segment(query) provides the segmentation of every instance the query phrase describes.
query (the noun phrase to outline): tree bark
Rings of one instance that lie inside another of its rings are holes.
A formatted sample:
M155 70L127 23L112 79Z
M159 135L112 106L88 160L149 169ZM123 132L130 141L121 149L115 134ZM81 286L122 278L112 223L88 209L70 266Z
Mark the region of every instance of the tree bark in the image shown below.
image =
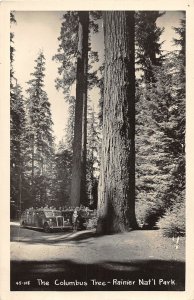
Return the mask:
M34 132L32 135L31 145L32 157L31 165L32 163L31 168L32 168L31 177L31 203L33 203L35 194L34 191L34 156L35 152L34 154L35 141Z
M86 136L87 132L86 128L86 124L83 124L83 119L85 123L86 118L87 106L87 81L88 59L88 41L89 19L89 12L82 11L78 13L79 15L79 34L77 62L77 71L76 92L75 115L74 135L73 148L73 162L72 171L71 194L71 205L74 207L79 206L81 202L84 203L85 193L86 189L85 188L86 180L84 179L86 175L84 171L86 167Z
M103 114L103 127L102 152L98 201L98 219L97 232L101 234L106 234L126 231L137 227L135 215L135 145L134 141L135 133L135 68L134 57L135 53L134 30L134 12L127 12L123 11L113 12L104 12L105 54L104 95Z
M84 81L84 85L83 104L83 121L82 119L83 124L82 149L82 157L81 176L81 180L80 203L84 205L87 205L87 201L88 199L86 189L86 173L87 153L87 92L88 82L87 78L88 70L88 45L89 25L89 12L87 12L84 18L85 25L83 39L83 45L84 53L83 51L84 69L84 78L83 76Z

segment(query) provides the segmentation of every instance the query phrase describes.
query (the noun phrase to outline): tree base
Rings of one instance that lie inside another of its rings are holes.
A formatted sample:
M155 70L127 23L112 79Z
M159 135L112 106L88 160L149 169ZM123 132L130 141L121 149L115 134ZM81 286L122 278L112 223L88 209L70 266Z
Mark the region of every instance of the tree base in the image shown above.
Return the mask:
M96 234L99 235L108 235L127 232L138 229L138 225L136 221L136 219L130 227L128 224L124 225L125 224L115 222L111 222L108 220L104 218L99 218L98 221L96 230Z

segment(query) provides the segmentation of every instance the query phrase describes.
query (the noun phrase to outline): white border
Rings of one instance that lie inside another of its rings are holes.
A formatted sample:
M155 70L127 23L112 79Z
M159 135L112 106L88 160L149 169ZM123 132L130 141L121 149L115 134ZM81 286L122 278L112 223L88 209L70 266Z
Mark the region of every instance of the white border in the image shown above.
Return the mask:
M193 188L192 184L194 176L193 172L194 168L193 150L194 130L193 122L194 116L194 97L193 93L194 75L194 1L172 0L119 0L82 0L82 4L80 0L60 0L26 0L20 1L0 1L0 132L1 136L0 159L0 182L1 186L0 195L1 200L0 213L0 231L4 234L1 234L0 249L0 299L4 300L15 299L20 300L28 298L28 300L35 299L72 299L75 297L81 299L91 298L95 300L100 297L103 299L155 299L159 299L163 300L167 298L174 299L181 299L194 300L194 287L193 283L194 273L194 263L193 259L194 253L194 216L194 209ZM186 214L187 226L186 249L186 291L184 292L118 292L18 292L9 292L10 280L10 272L9 267L10 261L9 250L10 240L9 223L9 123L9 116L10 112L9 101L9 35L10 30L9 19L10 10L28 11L81 10L186 10L187 70L186 89L187 93L186 106L187 115L186 142L186 157L187 161L186 166L187 181L186 200Z

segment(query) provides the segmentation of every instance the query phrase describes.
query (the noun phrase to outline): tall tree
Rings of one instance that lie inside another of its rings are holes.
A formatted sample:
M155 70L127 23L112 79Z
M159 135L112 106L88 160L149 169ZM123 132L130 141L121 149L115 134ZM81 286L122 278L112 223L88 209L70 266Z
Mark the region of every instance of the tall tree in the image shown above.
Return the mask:
M14 54L15 50L14 45L14 33L12 32L10 32L10 80L13 79L14 75L13 65L14 59ZM16 23L15 17L12 11L10 14L10 22L11 24Z
M26 118L24 104L24 98L22 94L22 90L15 77L14 66L14 54L15 50L14 45L14 35L11 31L10 38L10 180L11 184L10 188L11 200L11 216L15 217L13 213L13 208L19 212L21 212L23 199L24 183L24 163L23 159L25 147L25 130ZM16 21L13 13L11 12L10 17L11 24L16 23Z
M138 219L142 222L147 222L150 226L154 225L158 218L165 211L165 205L164 201L166 189L168 188L172 178L171 179L170 169L172 158L171 154L169 151L169 144L171 140L167 134L169 123L169 105L172 100L172 96L169 92L172 88L171 76L165 67L159 67L155 73L154 71L155 84L147 83L146 86L138 86L136 97L137 101L136 108L137 108L136 143L136 210Z
M54 182L55 186L54 190L55 192L56 206L64 207L65 206L71 206L70 199L71 178L72 164L72 153L67 147L66 143L63 142L63 140L59 142L59 145L55 155L56 173L55 179Z
M97 208L97 189L98 185L99 169L99 154L100 138L99 121L94 109L89 104L88 107L88 128L87 149L87 184L88 204L86 201L85 205L90 207Z
M59 65L58 70L58 75L55 81L57 90L62 90L66 101L69 102L71 99L71 91L72 87L75 83L76 77L76 69L77 61L76 63L78 44L78 15L77 11L67 11L63 16L61 27L60 36L58 37L59 45L57 52L52 59L56 61Z
M177 224L176 229L183 234L185 229L185 160L185 131L186 111L185 102L186 98L185 79L185 65L186 35L185 33L186 29L186 25L185 14L180 21L180 26L174 29L178 37L174 39L175 44L177 47L177 51L174 51L170 56L168 62L168 69L171 74L171 78L172 84L171 93L173 97L173 101L170 103L169 112L169 120L168 125L166 129L166 134L171 142L167 145L172 159L170 169L172 179L169 187L166 191L166 198L170 204L172 213L174 212L176 214L174 220L178 223L178 217L181 215L183 219L179 223L179 229Z
M136 70L138 75L136 79L136 136L135 140L136 144L136 211L137 219L141 222L145 221L146 216L155 214L155 203L157 202L159 208L161 203L161 193L160 196L158 187L164 187L159 191L163 194L164 191L165 181L162 176L162 171L159 166L165 161L164 155L162 153L162 148L159 141L162 140L163 135L160 131L156 121L153 117L153 111L157 110L160 116L163 115L162 120L165 119L166 114L165 105L166 103L162 96L161 104L152 94L154 84L157 80L156 78L157 72L155 71L156 67L160 70L164 59L161 48L162 44L161 39L161 35L164 30L157 26L157 19L164 14L157 11L139 11L135 13L136 25ZM160 105L161 111L163 113L156 109L157 104Z
M134 12L118 11L120 12L105 12L103 16L104 20L105 44L105 63L104 86L103 123L102 152L99 188L98 217L99 215L97 230L98 233L113 233L128 230L136 227L135 208L135 149L134 145L135 125L135 66L134 58L135 54L134 39L135 31Z
M30 168L31 176L31 189L32 199L35 199L38 205L48 200L49 190L49 184L47 184L49 175L52 169L53 159L53 145L52 124L53 124L51 116L50 108L50 104L46 93L44 90L45 64L45 60L43 52L40 52L37 59L35 61L35 66L34 71L35 72L31 73L32 79L28 81L29 87L27 91L28 95L27 102L27 108L28 124L27 133L29 140L29 150L31 153L31 155L29 163L31 164Z
M87 113L87 81L88 59L88 43L89 21L89 12L83 11L78 12L79 20L78 49L77 58L76 93L75 114L74 133L73 152L72 173L71 196L71 200L72 206L79 206L86 196L85 186L86 178L85 165L86 167L86 152L84 148L86 147L86 141L82 141L82 135L83 133L86 140L86 125L83 121L83 115L85 120Z
M11 173L10 171L11 183L11 201L16 204L18 211L21 212L23 199L24 177L24 165L25 143L25 129L26 119L24 107L24 99L22 93L21 87L17 84L15 85L11 84L10 111L10 137L11 135L10 142L10 165Z
M185 159L184 155L185 113L185 70L183 50L185 46L184 41L184 27L177 29L177 32L181 32L182 36L178 44L179 50L173 51L166 55L161 65L152 68L154 78L154 82L147 82L146 85L139 84L136 95L137 105L136 148L137 152L136 159L137 203L136 208L138 218L148 223L152 227L156 222L167 210L183 200L183 194L185 183ZM180 44L183 43L183 48Z
M79 16L78 12L66 12L63 17L60 37L58 38L60 42L57 54L52 58L60 64L60 66L58 69L59 76L56 80L56 85L57 89L62 89L66 100L69 104L69 113L68 128L72 129L72 127L75 123L75 106L76 102L72 100L75 98L71 96L71 92L74 85L76 81L76 68L78 68L77 52L79 52L78 49L79 20ZM81 172L82 182L81 184L82 190L80 190L81 196L81 202L86 202L86 195L85 191L86 187L86 160L87 128L87 98L86 96L83 105L83 112L82 129L82 157ZM88 88L92 88L97 81L96 71L93 71L91 66L94 62L98 61L97 53L91 50L90 39L90 34L88 37L88 47L87 45L89 63L87 67L87 80ZM88 22L87 26L89 26L88 30L88 34L93 32L94 33L98 31L98 25L96 21L99 17L99 12L86 12L91 17L85 22ZM72 130L66 134L68 141L72 140L71 134Z
M68 115L67 126L66 124L65 133L65 137L66 147L72 154L73 150L73 143L74 131L75 113L75 97L73 96L71 97L69 97Z
M161 35L164 29L157 26L157 19L163 15L163 12L155 11L137 11L135 14L136 32L135 36L137 50L136 48L136 62L140 70L142 70L145 77L145 80L149 82L154 80L153 73L153 66L161 66L163 58L161 48L162 44L160 40Z

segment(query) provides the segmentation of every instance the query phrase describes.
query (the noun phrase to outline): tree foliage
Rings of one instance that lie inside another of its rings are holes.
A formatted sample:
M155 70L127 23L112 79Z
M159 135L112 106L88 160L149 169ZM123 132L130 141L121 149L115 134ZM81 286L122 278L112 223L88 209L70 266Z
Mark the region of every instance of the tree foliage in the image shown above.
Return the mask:
M70 197L71 178L72 170L72 152L67 148L65 142L64 144L63 140L59 142L59 145L57 151L56 149L55 160L55 171L56 173L54 182L55 200L55 206L60 207L67 207L71 206Z
M136 118L137 122L136 131L136 182L137 188L136 195L137 199L136 208L137 214L140 221L147 223L152 227L159 219L164 217L169 223L171 212L174 219L176 209L184 207L185 173L185 68L184 63L185 55L183 55L184 39L182 36L179 42L180 49L169 53L165 58L160 66L152 66L154 81L144 83L140 80L139 82L136 94L136 99L137 103L136 108L137 113ZM158 224L163 228L164 222L160 221ZM177 220L180 215L177 209ZM177 31L183 33L183 28Z
M137 11L135 15L136 21L136 62L138 67L137 70L142 70L145 77L145 80L149 81L154 79L153 76L153 66L160 66L163 58L161 50L162 43L160 42L160 38L162 33L164 29L159 28L156 23L157 19L164 14L158 11Z
M21 209L22 204L25 192L24 160L23 159L25 151L26 143L25 135L26 123L26 117L24 103L24 99L21 86L18 83L15 77L14 66L14 55L15 51L14 42L14 35L11 31L10 38L10 183L11 217L13 217L18 214ZM11 24L16 23L15 17L12 12L10 15L10 20Z
M173 40L176 49L163 54L161 37L164 29L157 26L158 19L165 13L157 11L144 11L130 12L131 19L127 17L127 12L104 12L105 46L105 60L99 62L98 53L93 51L92 36L98 32L102 12L89 11L89 38L85 50L88 54L88 66L85 75L87 82L87 92L95 87L100 88L100 112L98 121L92 105L83 104L82 124L80 127L84 134L81 143L82 153L86 158L86 183L84 187L87 193L84 204L96 209L99 168L101 168L101 176L99 188L99 217L98 230L102 232L113 232L136 227L134 208L135 185L134 172L136 181L136 217L140 223L146 223L151 227L157 224L167 236L184 234L185 230L185 50L185 17L180 22L180 26L174 29L175 36ZM76 73L78 68L79 42L79 11L66 11L63 16L58 49L53 59L58 65L58 75L55 81L56 88L63 91L65 100L69 106L69 115L65 135L65 144L61 141L55 153L50 103L44 86L45 72L45 59L42 51L35 61L35 67L28 84L27 99L24 98L21 86L17 82L14 70L15 47L13 31L10 35L10 128L11 132L10 149L11 203L18 210L25 207L48 205L59 207L70 205L70 189L72 174L73 133L75 124L75 97ZM17 23L12 12L10 18L11 24ZM136 62L136 79L135 74L134 58ZM103 128L102 143L100 129ZM134 161L134 149L137 156ZM134 129L135 131L135 148L134 145Z
M99 148L101 143L99 125L99 121L94 109L89 104L88 109L88 130L87 157L87 187L88 201L87 205L96 209L97 205L98 195L97 195L99 171L100 161L100 155L99 157L100 150Z
M72 96L72 90L75 85L76 75L76 69L77 71L79 66L78 64L77 55L79 55L79 51L78 47L79 43L78 35L79 31L79 19L80 12L66 12L63 17L63 21L61 27L61 33L59 39L60 43L59 45L58 52L53 58L59 65L58 72L59 76L56 80L56 87L63 90L66 100L69 104L69 115L67 129L68 127L68 132L66 136L69 145L73 147L73 127L76 126L75 117L76 107L75 107L78 103L79 99L75 100L74 96ZM97 70L93 69L93 65L98 61L98 56L97 52L92 51L91 44L91 35L98 32L98 25L97 21L100 16L100 12L89 12L89 32L88 43L84 51L88 52L87 79L87 90L92 88L98 84ZM86 101L83 104L84 117L82 118L83 126L78 125L78 130L82 129L82 151L81 149L82 162L81 167L82 171L81 194L83 194L82 198L87 203L86 191L87 189L85 181L87 169L86 168L86 155L87 135L87 106ZM72 186L74 186L73 191L75 191L75 181ZM79 168L77 168L76 173L77 175L79 172ZM77 113L81 114L80 108L79 108ZM76 98L78 94L77 93L78 89L76 87ZM72 195L72 199L76 198ZM83 74L81 79L84 78ZM78 145L77 141L75 144ZM77 130L75 130L76 135ZM86 22L86 20L82 23ZM78 79L77 82L78 85Z
M61 28L60 35L58 38L59 43L59 47L56 54L53 56L53 60L56 61L59 66L58 69L58 76L55 81L57 89L62 89L66 101L70 101L68 100L71 99L71 91L76 79L77 60L78 44L78 24L79 26L78 11L68 11L63 15L63 19L61 24ZM98 56L97 52L93 51L91 47L90 36L89 37L88 49L89 53L88 56L89 60L88 73L88 84L89 88L93 87L97 80L97 72L94 70L92 70L92 65L96 62L98 62ZM101 15L100 12L89 12L89 31L90 35L98 32L98 25L96 21L100 18Z
M27 90L28 97L27 98L27 128L26 132L29 142L27 151L28 163L28 176L30 181L32 201L37 205L43 204L47 201L52 198L51 184L53 168L54 142L52 130L52 124L53 124L51 116L50 105L47 95L44 89L45 65L45 60L43 52L40 52L35 62L34 72L30 74L32 78L28 82L29 87Z

